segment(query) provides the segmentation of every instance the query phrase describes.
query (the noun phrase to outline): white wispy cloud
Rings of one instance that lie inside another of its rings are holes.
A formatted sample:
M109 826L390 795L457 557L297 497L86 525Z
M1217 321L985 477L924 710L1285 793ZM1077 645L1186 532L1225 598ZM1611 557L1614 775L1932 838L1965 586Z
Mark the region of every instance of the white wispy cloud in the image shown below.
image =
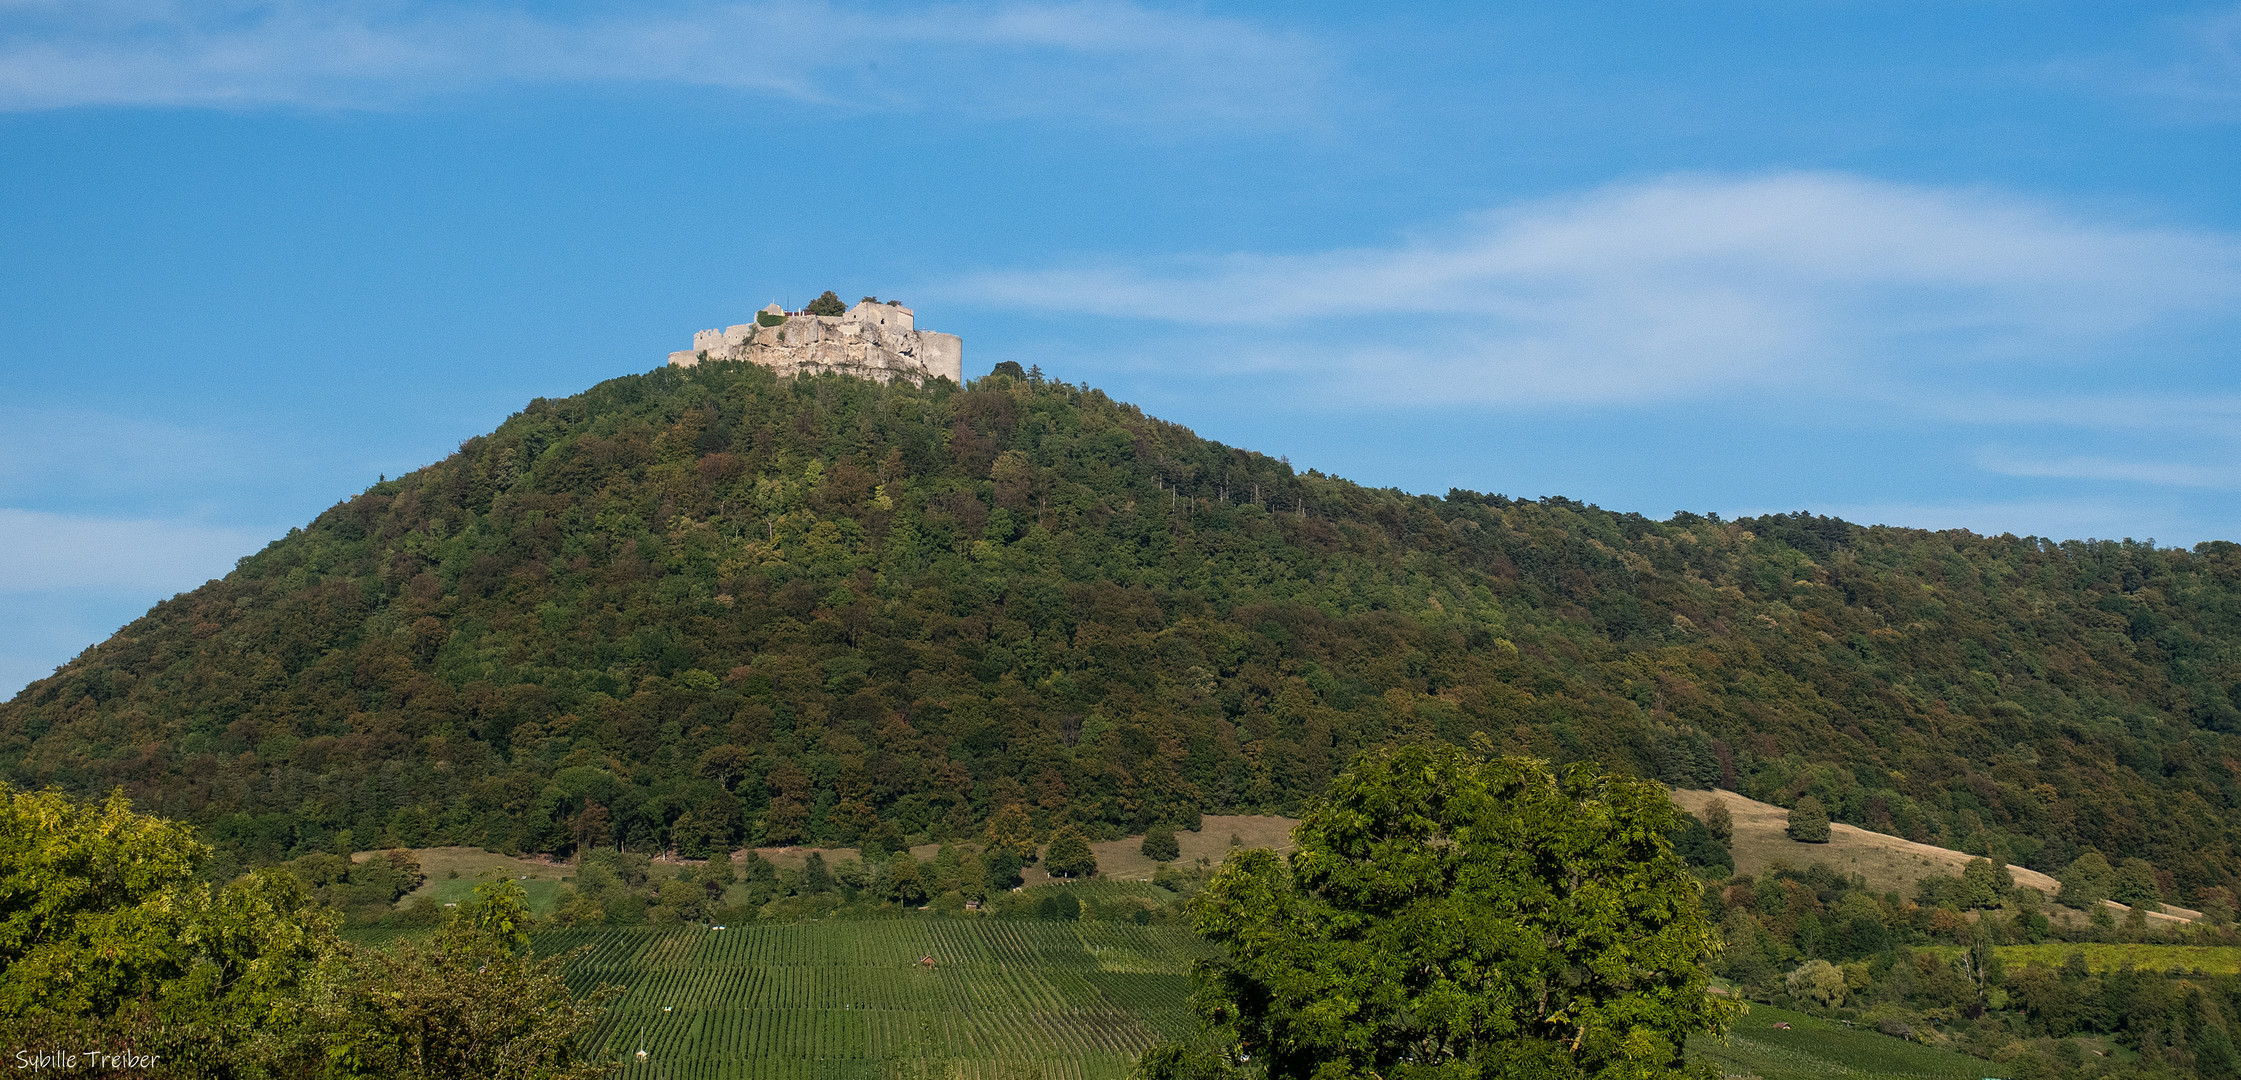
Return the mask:
M2169 461L2086 455L2029 455L1991 449L1980 455L1979 463L1985 470L2008 476L2117 482L2122 484L2190 488L2219 491L2241 491L2241 463L2207 460Z
M190 589L230 571L237 559L261 549L265 539L244 530L214 527L190 521L96 518L0 507L0 593L50 592L64 590L131 591L149 593L151 598Z
M2052 65L2055 76L2113 93L2161 103L2183 119L2218 122L2241 119L2241 6L2233 6L2164 22L2152 43L2141 49L2062 61Z
M1234 19L1156 9L1123 0L1020 1L869 9L798 0L743 2L598 3L550 15L515 6L399 0L0 0L0 109L26 110L91 105L387 107L469 87L524 83L654 83L713 87L858 110L955 110L1004 116L1079 117L1183 125L1312 123L1328 105L1323 85L1332 70L1322 50L1303 37Z
M1144 265L1086 265L983 274L952 288L959 298L1010 307L1160 321L1202 328L1197 353L1256 367L1287 366L1336 397L1516 404L1658 401L1755 388L1837 387L1903 396L1923 377L2112 362L2152 334L2241 311L2241 239L2216 232L2094 222L2011 194L1899 184L1839 174L1796 173L1742 178L1677 177L1500 208L1389 246L1279 255L1235 254Z

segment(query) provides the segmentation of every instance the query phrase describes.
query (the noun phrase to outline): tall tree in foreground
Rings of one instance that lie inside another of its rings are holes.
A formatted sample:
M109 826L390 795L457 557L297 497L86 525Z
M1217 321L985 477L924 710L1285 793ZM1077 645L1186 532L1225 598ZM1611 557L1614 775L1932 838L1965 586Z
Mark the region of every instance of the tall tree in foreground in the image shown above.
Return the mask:
M594 1003L571 994L560 977L561 959L528 955L529 908L517 883L483 887L431 944L351 949L333 934L338 918L285 869L254 870L217 889L197 879L210 852L188 825L134 812L121 792L98 804L51 791L21 792L0 783L0 1047L130 1053L151 1063L127 1070L139 1075L215 1078L489 1077L522 1080L589 1080L613 1068L584 1060L575 1039L598 1015Z
M506 1080L587 1080L612 1073L614 1066L587 1060L576 1041L598 1018L596 999L578 999L569 991L560 972L566 957L535 957L529 951L527 930L531 917L522 887L510 880L477 887L475 902L461 907L431 945L399 942L386 949L365 949L354 958L354 975L342 991L341 1030L334 1035L329 1057L337 1077L381 1077L389 1080L485 1077Z
M1538 760L1481 760L1459 751L1412 746L1361 760L1308 809L1288 858L1260 849L1232 857L1193 906L1197 932L1224 948L1224 958L1200 965L1193 1002L1208 1035L1200 1045L1165 1045L1145 1054L1138 1076L1159 1080L1260 1074L1271 1078L1546 1077L1649 1078L1687 1075L1682 1054L1688 1035L1719 1032L1734 1007L1709 996L1706 964L1720 946L1699 908L1699 887L1665 840L1678 815L1660 786L1575 765L1557 776Z

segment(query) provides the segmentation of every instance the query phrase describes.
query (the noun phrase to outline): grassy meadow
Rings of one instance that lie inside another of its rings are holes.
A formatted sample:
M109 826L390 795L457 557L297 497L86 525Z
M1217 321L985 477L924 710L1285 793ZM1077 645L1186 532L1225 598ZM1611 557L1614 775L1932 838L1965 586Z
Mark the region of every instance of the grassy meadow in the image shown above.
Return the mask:
M1845 874L1860 874L1876 892L1894 891L1912 897L1915 883L1927 875L1959 875L1971 855L1835 822L1828 843L1800 843L1787 836L1787 809L1747 798L1731 791L1677 789L1670 794L1683 810L1701 816L1704 806L1716 797L1726 802L1733 822L1732 853L1738 873L1758 875L1777 863L1800 869L1818 861ZM2051 899L2060 889L2060 884L2048 875L2013 865L2009 870L2018 885L2033 887Z

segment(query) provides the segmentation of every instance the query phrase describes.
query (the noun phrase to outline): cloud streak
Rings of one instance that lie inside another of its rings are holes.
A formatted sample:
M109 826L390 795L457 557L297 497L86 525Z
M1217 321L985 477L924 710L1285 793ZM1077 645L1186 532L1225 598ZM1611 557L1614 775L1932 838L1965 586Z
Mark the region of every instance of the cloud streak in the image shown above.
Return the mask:
M2218 233L2090 222L2008 194L1897 184L1838 174L1802 173L1743 178L1676 177L1493 210L1388 247L987 273L957 286L961 298L994 305L1157 321L1199 328L1222 342L1206 355L1242 354L1241 365L1290 367L1336 397L1487 404L1642 403L1749 391L1831 389L1902 395L1926 380L1982 378L2007 370L2090 369L2194 326L2232 320L2241 303L2241 239Z
M700 86L864 111L958 111L1004 117L1088 117L1122 123L1295 126L1316 123L1331 66L1307 39L1238 20L1164 11L1120 0L959 4L874 12L801 0L589 6L564 17L499 6L400 0L247 0L193 4L161 0L0 0L0 109L31 110L94 105L387 108L443 94L505 84L626 83Z

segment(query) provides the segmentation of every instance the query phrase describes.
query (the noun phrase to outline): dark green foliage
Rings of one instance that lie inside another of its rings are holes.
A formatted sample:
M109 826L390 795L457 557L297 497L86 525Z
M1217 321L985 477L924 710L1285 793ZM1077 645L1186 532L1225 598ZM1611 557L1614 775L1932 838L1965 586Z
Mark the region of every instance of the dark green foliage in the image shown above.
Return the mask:
M814 894L832 891L837 884L820 853L812 852L806 858L803 873L802 892L809 894Z
M262 865L346 846L483 845L568 856L582 846L691 853L749 844L857 844L880 823L932 840L973 838L999 806L1025 807L1038 837L1067 822L1108 837L1213 811L1296 811L1352 754L1402 738L1426 738L1725 787L1785 804L1809 792L1837 819L2053 870L2092 847L2152 861L2180 904L2241 876L2240 736L2241 546L2208 543L2194 551L1862 527L1798 514L1729 522L1685 514L1664 523L1559 499L1523 501L1456 490L1443 499L1367 488L1201 439L1091 391L1021 373L970 388L885 386L842 377L783 380L748 364L718 363L616 379L567 400L540 400L446 460L348 499L203 588L168 601L0 708L0 774L85 795L126 784L144 807L194 821L230 866Z
M1146 833L1141 844L1141 852L1144 856L1157 862L1170 862L1180 857L1179 843L1172 827L1163 823L1153 825Z
M2162 893L2154 866L2140 858L2126 858L2117 868L2111 881L2110 898L2125 904L2150 910L2159 910Z
M1669 838L1674 850L1690 867L1709 873L1716 878L1733 871L1733 858L1728 848L1717 840L1710 828L1694 817L1683 815Z
M326 852L316 852L292 861L287 867L321 904L339 909L355 923L370 923L384 918L399 899L419 886L425 877L411 852L399 849L375 853L361 862Z
M838 316L846 313L848 307L833 290L826 290L803 309L805 314L819 316Z
M764 327L774 327L782 324L787 320L787 316L781 313L766 311L757 312L755 320L758 325Z
M1077 920L1081 917L1082 906L1079 900L1068 892L1059 891L1046 893L1036 903L1036 915L1042 919L1069 921Z
M1000 375L1023 380L1027 377L1025 369L1018 362L1006 360L998 362L991 368L991 375Z
M1806 843L1827 843L1831 835L1831 823L1820 801L1810 794L1800 797L1788 814L1787 833L1791 839Z
M907 906L923 905L929 898L928 891L919 871L919 866L915 859L907 853L897 855L887 863L884 878L885 898Z
M1702 820L1714 841L1724 848L1732 846L1733 824L1731 812L1723 799L1713 798L1705 805Z
M1528 758L1479 761L1452 749L1413 746L1360 761L1306 812L1289 858L1258 849L1233 855L1191 908L1196 930L1224 950L1198 970L1193 1006L1216 1041L1211 1053L1147 1057L1142 1076L1203 1076L1210 1061L1249 1061L1267 1078L1436 1075L1648 1078L1691 1074L1681 1058L1688 1035L1716 1032L1735 1007L1706 993L1718 936L1698 907L1699 888L1663 840L1679 816L1660 786L1572 766L1560 777Z
M2089 909L2111 896L2116 875L2114 869L2105 857L2098 852L2089 850L2072 862L2058 876L2063 885L2058 899L2062 904L2079 909Z
M882 821L873 827L865 836L860 846L862 853L869 858L880 859L899 851L907 851L909 845L892 824Z
M990 891L1006 890L1020 885L1022 881L1021 872L1025 864L1015 852L1003 849L996 849L984 854L985 876L985 888Z
M1043 860L1044 870L1053 877L1066 878L1094 876L1097 872L1097 863L1085 837L1076 827L1064 825L1055 833Z
M597 1020L596 1003L576 999L562 977L563 958L535 958L528 949L526 901L517 884L508 881L477 888L475 901L462 907L433 943L424 946L408 941L356 954L341 999L344 1022L327 1036L331 1076L435 1080L469 1076L561 1080L609 1075L610 1069L584 1060L576 1039Z

